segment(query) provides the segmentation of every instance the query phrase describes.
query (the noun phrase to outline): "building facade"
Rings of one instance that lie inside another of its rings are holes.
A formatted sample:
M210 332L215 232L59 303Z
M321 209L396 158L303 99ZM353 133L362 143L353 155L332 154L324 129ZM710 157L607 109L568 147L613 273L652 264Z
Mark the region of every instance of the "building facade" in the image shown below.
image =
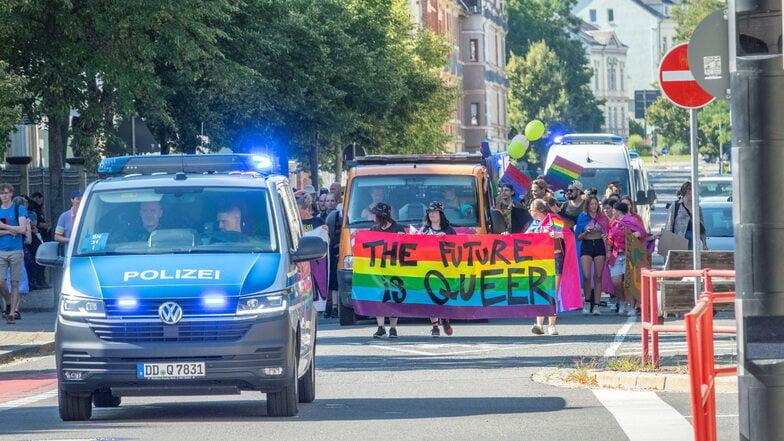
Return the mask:
M502 0L409 0L409 9L414 20L419 25L445 36L452 48L446 68L442 74L446 82L456 88L458 93L452 119L444 128L451 138L449 150L455 152L477 152L482 141L488 141L493 152L506 149L508 128L507 119L507 89L505 45L508 26Z
M630 102L626 112L627 118L634 117L634 93L638 90L649 90L657 88L658 76L658 66L662 56L674 46L674 39L676 32L676 25L670 17L671 9L676 5L670 0L578 0L571 12L598 30L614 32L617 39L628 47L623 74L625 93Z
M633 110L633 100L627 95L628 80L627 75L628 69L627 58L628 48L612 30L600 30L584 21L577 36L585 47L589 65L592 69L593 75L590 86L595 97L604 103L601 107L604 114L604 121L602 127L603 132L628 137L629 133L628 119L634 117Z

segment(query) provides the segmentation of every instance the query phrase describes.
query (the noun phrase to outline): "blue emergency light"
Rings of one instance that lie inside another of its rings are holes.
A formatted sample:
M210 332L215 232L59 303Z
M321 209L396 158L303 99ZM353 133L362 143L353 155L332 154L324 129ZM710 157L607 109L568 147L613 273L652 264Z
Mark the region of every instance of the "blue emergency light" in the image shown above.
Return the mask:
M113 157L102 160L98 168L98 173L105 176L114 176L119 175L165 173L171 174L178 173L195 173L199 174L212 173L245 172L254 172L266 174L274 172L274 160L269 156L257 154L208 154L204 155L153 155Z

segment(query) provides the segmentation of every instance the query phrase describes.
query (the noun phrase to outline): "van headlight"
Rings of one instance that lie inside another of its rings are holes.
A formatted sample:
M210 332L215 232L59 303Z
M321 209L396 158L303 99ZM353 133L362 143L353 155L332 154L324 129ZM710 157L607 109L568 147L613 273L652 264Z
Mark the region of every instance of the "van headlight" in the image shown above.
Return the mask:
M343 269L346 270L353 270L353 256L348 255L344 257L343 262Z
M64 316L86 318L84 317L104 318L106 314L105 315L104 301L101 299L90 298L69 294L63 293L60 298L60 314Z
M287 308L287 292L281 292L262 294L256 294L239 297L237 306L237 315L275 315L282 314Z

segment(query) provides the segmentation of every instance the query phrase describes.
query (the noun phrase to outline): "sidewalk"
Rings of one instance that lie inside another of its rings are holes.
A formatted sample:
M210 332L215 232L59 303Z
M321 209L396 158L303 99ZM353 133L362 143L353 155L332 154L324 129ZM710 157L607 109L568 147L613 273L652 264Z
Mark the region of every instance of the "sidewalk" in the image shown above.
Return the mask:
M54 330L56 315L56 311L27 312L23 307L21 311L22 318L12 325L0 321L0 364L8 363L14 359L39 353L54 351Z

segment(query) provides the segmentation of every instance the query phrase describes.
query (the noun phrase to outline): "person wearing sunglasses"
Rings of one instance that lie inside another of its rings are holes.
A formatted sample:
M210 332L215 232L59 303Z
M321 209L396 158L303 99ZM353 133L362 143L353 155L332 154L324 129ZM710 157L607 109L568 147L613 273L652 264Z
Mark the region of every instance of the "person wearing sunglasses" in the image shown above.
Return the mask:
M564 192L565 202L561 205L559 214L569 228L573 229L580 214L584 212L585 201L583 197L583 185L579 180L575 180L569 183L569 184Z
M423 222L423 226L418 230L418 234L424 234L441 236L448 235L453 235L457 234L444 213L444 207L442 202L435 201L428 204L427 212ZM431 317L431 336L435 338L440 336L439 323L439 318L435 317ZM449 336L453 334L453 330L449 319L440 319L440 322L443 327L445 334Z

